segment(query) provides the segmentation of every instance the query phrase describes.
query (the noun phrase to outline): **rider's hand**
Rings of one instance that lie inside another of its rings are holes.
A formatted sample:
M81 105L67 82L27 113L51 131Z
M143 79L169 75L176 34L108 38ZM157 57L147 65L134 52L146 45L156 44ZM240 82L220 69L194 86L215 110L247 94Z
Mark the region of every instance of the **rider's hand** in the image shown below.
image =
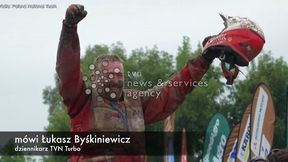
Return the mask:
M204 50L202 54L205 59L209 61L213 61L216 57L217 58L221 57L221 53L222 55L225 51L225 47L221 46L212 46L214 47L209 47L209 48ZM205 46L209 40L210 42L214 37L218 36L216 35L212 36L207 36L202 42L202 46L205 47Z
M73 4L71 5L67 8L65 17L64 24L69 27L70 27L77 25L87 14L87 12L88 11L84 10L84 6L79 4Z

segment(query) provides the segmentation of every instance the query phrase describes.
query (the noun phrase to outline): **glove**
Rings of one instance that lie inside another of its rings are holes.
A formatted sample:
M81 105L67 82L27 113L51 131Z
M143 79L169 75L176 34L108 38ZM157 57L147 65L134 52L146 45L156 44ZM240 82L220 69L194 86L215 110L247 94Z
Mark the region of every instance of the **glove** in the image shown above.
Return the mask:
M220 62L221 60L221 65L222 71L227 81L226 84L232 85L234 80L237 76L239 72L239 70L237 66L235 65L237 58L237 56L233 50L226 46L222 46L218 45L220 46L211 46L204 50L202 54L205 59L211 62L216 58L219 58ZM218 35L213 35L215 36L209 36L204 39L202 43L202 44L204 48L206 44L209 40Z
M210 47L204 51L203 50L202 56L207 60L211 62L216 58L218 58L223 55L225 55L225 47L223 46L212 46L214 47ZM216 35L212 35L214 36L207 36L202 42L202 46L205 47L206 43L211 39L214 37L218 36Z
M205 49L202 53L203 57L208 60L211 61L212 61L216 58L219 58L220 62L221 61L227 62L232 64L236 63L237 55L232 49L227 46L219 45L215 46L211 46ZM202 46L205 47L206 43L211 39L217 36L218 35L212 35L214 36L209 36L204 39L202 43Z
M79 4L73 4L69 6L66 11L65 20L63 21L64 25L69 26L67 27L71 27L76 26L87 14L87 12L88 11L84 10L84 6Z

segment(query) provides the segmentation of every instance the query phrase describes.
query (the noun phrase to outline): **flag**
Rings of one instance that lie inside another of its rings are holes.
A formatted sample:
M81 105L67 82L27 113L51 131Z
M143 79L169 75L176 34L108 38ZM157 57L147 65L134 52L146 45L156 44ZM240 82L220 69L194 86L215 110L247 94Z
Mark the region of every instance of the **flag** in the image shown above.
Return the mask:
M259 157L266 158L270 152L272 145L274 136L275 124L275 110L273 101L272 96L268 87L268 86L263 83L262 83L260 84L259 84L254 95L252 104L251 115L251 146L250 144L251 152L251 157Z
M251 121L250 123L251 104L249 104L246 108L242 116L241 122L240 124L238 141L237 156L237 162L247 162L249 159L250 161L250 146L249 148L250 142L250 135Z
M182 138L181 153L182 151L181 156L181 162L188 162L187 157L187 153L186 138L186 130L184 127L182 130Z
M221 162L223 157L224 149L224 148L226 144L227 138L230 132L230 128L226 118L221 114L220 113L216 113L211 119L207 128L205 136L204 144L203 157L203 161L206 162L212 162L210 161L217 162Z
M175 120L176 114L174 111L174 113L167 117L164 121L164 129L165 137L164 135L165 145L165 150L166 154L164 156L164 162L173 162L175 161L173 145L173 133L175 129Z
M224 151L223 158L223 162L236 162L237 149L238 139L240 124L239 122L236 126L234 126L228 137Z

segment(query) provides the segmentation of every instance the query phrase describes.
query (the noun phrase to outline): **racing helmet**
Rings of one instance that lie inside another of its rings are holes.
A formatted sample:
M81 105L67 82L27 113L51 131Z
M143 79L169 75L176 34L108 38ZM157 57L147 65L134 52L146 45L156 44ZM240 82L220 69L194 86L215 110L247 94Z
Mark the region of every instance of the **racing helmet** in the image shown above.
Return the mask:
M224 20L224 24L225 28L217 35L208 40L205 44L203 48L204 52L208 50L212 47L212 48L216 47L225 47L227 50L224 51L234 54L236 58L234 63L240 66L247 66L251 60L253 60L261 51L265 42L264 34L261 28L254 22L244 17L237 17L227 16L220 14L221 18Z

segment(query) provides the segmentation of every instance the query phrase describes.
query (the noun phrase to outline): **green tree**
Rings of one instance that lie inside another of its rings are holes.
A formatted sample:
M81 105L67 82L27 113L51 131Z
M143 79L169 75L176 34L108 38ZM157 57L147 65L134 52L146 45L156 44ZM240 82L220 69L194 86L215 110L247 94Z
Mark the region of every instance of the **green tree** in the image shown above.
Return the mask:
M12 140L8 140L7 143L6 142L2 148L0 145L0 162L25 162L25 158L23 154L20 152L16 152L15 149L16 146L13 140L11 139Z
M25 162L25 160L24 156L20 155L12 156L5 155L7 156L4 156L0 157L0 162Z
M47 127L45 127L45 130L49 132L58 131L64 131L68 132L70 129L70 119L68 115L65 107L62 101L62 99L57 88L58 87L51 88L51 86L47 87L43 90L43 94L44 104L47 104L49 107L48 112L48 119L49 123ZM44 156L43 159L44 162L59 162L66 161L68 160L68 156ZM55 79L56 81L57 83L57 79Z
M192 54L190 42L190 38L186 36L183 37L182 46L178 47L178 53L176 57L176 68L177 70L181 70L187 63L187 60L191 59L193 54Z
M66 109L62 101L62 99L57 88L52 88L49 86L43 90L43 94L44 104L46 104L49 106L48 113L49 114L48 118L49 124L46 128L45 126L45 130L50 132L55 131L69 131L70 129L70 124L69 119L70 119L66 112ZM55 79L56 81L57 83L57 79Z

